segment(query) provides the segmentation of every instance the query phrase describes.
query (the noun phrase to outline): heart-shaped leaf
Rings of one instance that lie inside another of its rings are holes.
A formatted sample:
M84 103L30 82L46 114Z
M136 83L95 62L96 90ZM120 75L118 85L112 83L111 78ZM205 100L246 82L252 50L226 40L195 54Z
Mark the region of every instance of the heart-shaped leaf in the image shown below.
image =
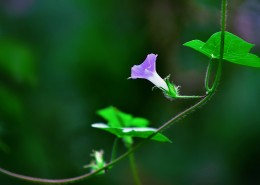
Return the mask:
M260 67L260 58L256 55L249 53L251 49L254 45L247 42L235 35L229 32L225 32L225 39L224 54L223 56L224 60L241 65L243 65L253 67ZM184 43L184 47L185 46L189 47L207 56L210 58L214 58L219 59L220 57L220 48L221 36L221 32L218 32L214 34L206 41L208 42L205 43L199 40L194 40Z

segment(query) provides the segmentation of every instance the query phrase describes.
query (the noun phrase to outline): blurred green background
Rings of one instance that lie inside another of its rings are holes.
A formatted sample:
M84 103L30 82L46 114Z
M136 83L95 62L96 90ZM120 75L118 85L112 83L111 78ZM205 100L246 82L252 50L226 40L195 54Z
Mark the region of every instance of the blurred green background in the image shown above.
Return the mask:
M100 130L91 128L92 123L104 121L96 115L96 110L113 105L125 112L149 119L153 127L157 127L193 103L193 100L179 100L171 102L164 98L158 90L151 91L152 84L144 80L126 80L130 75L130 68L135 64L140 64L150 52L158 54L157 71L163 78L172 73L171 80L176 84L181 86L181 93L187 95L200 95L204 93L204 78L207 62L207 58L181 45L185 42L194 39L206 40L210 35L219 30L220 1L204 0L109 0L0 0L0 166L17 173L44 178L65 178L81 175L87 171L81 167L90 162L92 150L105 149L105 159L109 159L113 140L113 136ZM164 133L172 139L173 144L165 144L151 142L135 153L142 182L147 185L255 185L260 183L260 112L258 107L260 103L260 73L259 69L240 66L225 62L222 82L216 94L208 104L179 122ZM260 47L260 0L235 0L229 2L228 30L250 42L256 44L253 52L259 55ZM119 163L105 175L92 178L75 184L130 185L134 184L127 159ZM28 185L33 183L25 182L0 174L0 185Z

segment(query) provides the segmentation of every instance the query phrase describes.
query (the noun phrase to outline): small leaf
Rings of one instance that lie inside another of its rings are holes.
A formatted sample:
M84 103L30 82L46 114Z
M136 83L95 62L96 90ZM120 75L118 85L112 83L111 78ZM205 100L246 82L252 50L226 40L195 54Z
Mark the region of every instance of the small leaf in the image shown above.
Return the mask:
M183 44L183 45L191 48L199 52L200 52L209 57L211 57L211 54L203 50L202 51L202 47L206 44L205 43L199 40L194 40L187 42Z
M144 138L148 138L149 136L157 131L158 130L154 128L144 127L137 127L119 128L112 128L105 124L101 123L94 123L96 124L92 124L92 127L101 129L111 133L115 135L120 138L127 136L134 137ZM172 142L170 141L171 140L161 133L158 133L153 137L150 139L162 142Z
M260 58L257 56L253 54L249 53L251 49L254 45L247 42L235 35L231 33L227 32L225 32L225 38L224 57L223 55L224 60L234 63L242 65L244 65L252 67L260 67ZM214 58L219 59L220 57L220 50L221 32L218 32L214 34L206 41L208 42L205 43L199 40L194 40L184 43L184 45L204 54L205 55L211 58Z
M109 127L109 126L103 123L96 123L91 125L92 127L101 129L111 133L115 135L120 138L122 138L124 135L121 128L120 127L116 128L117 127L112 128L114 127Z
M147 138L152 134L158 131L154 128L145 127L149 124L149 121L146 119L138 117L134 118L132 115L124 113L120 111L116 108L112 106L111 106L104 109L98 111L97 113L101 116L107 121L108 121L108 124L100 123L98 123L92 124L92 127L101 129L111 133L115 135L120 138L124 139L127 138L131 140L132 137ZM160 133L158 133L153 137L150 139L158 141L163 142L171 142L167 137Z
M112 127L123 127L127 125L125 124L132 120L132 116L119 111L118 109L112 106L105 108L98 111L97 113L107 121L108 121L108 125Z
M123 132L129 136L136 137L144 138L148 138L151 135L157 131L157 129L146 127L144 128L139 128L141 127L136 128L132 127L134 128L123 128ZM171 142L171 140L161 133L157 133L154 137L151 138L151 140L154 140L162 142Z
M144 127L148 125L149 123L150 122L146 119L142 118L135 118L131 115L120 111L116 108L112 106L105 108L98 111L97 113L107 121L108 121L108 125L111 127Z
M147 119L136 117L137 118L133 118L131 121L131 122L130 126L137 127L145 127L149 125L149 121Z

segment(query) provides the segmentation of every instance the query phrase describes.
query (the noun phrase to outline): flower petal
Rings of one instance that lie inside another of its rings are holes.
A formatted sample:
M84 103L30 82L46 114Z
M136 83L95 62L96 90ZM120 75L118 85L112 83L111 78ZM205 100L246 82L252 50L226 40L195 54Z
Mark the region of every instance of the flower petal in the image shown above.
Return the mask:
M158 74L159 73L154 73L153 75L148 77L147 80L148 80L154 84L156 86L160 88L162 88L167 91L169 91L169 89L166 83Z
M153 54L148 54L145 60L142 64L138 65L134 65L131 69L131 78L134 79L139 78L143 78L147 79L150 76L154 74L152 73L156 73L156 69L155 64L157 55Z
M157 55L155 54L148 54L145 60L142 64L138 65L134 65L131 69L131 79L138 79L136 78L146 79L148 80L158 87L167 91L169 90L167 85L165 81L160 77L156 71L156 61Z

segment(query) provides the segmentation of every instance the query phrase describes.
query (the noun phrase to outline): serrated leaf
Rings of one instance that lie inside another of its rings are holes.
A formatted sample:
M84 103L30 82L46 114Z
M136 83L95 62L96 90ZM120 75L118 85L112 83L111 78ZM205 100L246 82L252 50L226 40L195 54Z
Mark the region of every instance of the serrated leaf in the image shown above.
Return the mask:
M146 138L147 138L152 134L157 131L155 128L143 127L135 127L117 128L113 128L108 126L108 125L101 123L94 123L96 124L92 124L92 127L101 129L111 133L115 135L120 138L127 136L133 137ZM158 133L153 137L150 139L162 142L171 142L170 139L161 133Z
M225 32L225 38L224 57L223 55L224 60L234 63L242 65L244 65L252 67L260 67L260 61L259 57L253 54L249 53L251 49L254 45L247 42L235 35L231 33L227 32ZM204 54L205 55L211 58L214 58L219 59L220 57L220 50L221 32L218 32L214 34L208 39L206 43L203 42L199 40L194 40L184 43L184 45Z

